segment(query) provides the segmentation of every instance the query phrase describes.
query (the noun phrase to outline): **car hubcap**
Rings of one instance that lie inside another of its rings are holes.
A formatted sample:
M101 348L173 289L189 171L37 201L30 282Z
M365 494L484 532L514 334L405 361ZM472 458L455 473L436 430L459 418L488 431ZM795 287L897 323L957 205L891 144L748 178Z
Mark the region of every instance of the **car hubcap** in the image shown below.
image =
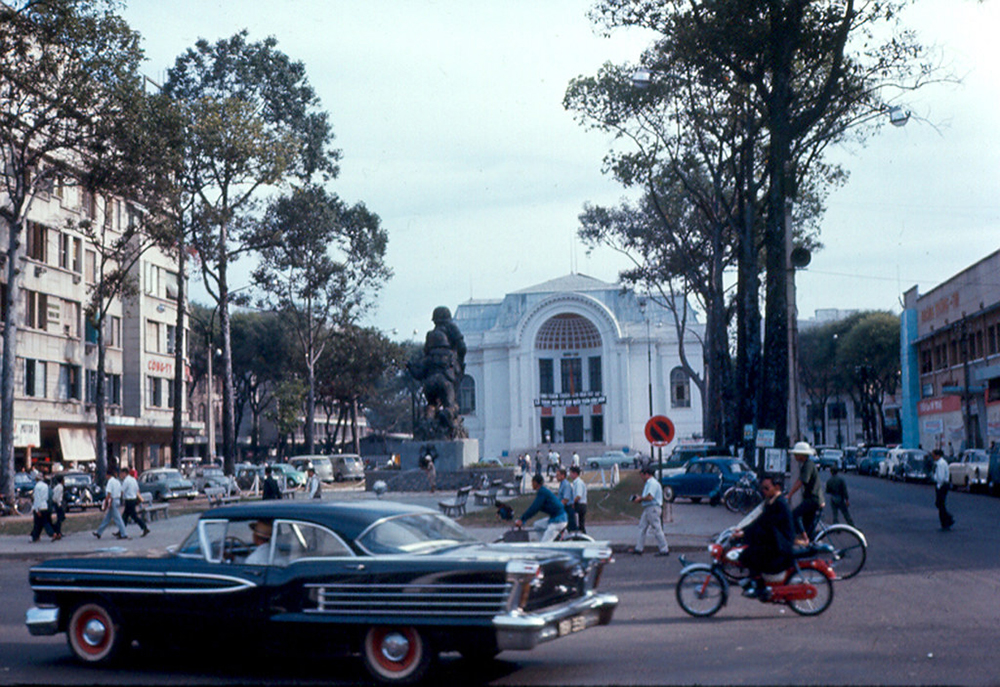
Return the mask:
M400 662L406 657L409 651L410 644L407 638L402 634L398 632L389 632L383 639L381 645L381 651L384 657L389 660L395 662Z
M107 627L99 618L91 618L86 623L82 631L81 636L82 640L90 647L99 647L104 641L107 634Z

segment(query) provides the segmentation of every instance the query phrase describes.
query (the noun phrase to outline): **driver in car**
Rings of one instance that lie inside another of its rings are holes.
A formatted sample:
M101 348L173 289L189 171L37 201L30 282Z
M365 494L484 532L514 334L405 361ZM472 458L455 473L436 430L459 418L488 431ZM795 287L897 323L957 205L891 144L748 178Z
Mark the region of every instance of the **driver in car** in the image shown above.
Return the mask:
M773 477L765 476L760 483L760 489L764 499L763 509L760 516L754 520L743 530L736 530L731 538L735 541L742 540L746 547L740 555L740 563L750 571L750 577L745 588L744 595L751 597L766 597L767 589L762 575L781 572L792 565L795 536L791 510L782 492L780 483Z
M252 532L252 543L256 547L247 557L243 562L248 565L265 565L269 562L270 548L270 544L273 528L271 521L259 520L251 523L250 528Z

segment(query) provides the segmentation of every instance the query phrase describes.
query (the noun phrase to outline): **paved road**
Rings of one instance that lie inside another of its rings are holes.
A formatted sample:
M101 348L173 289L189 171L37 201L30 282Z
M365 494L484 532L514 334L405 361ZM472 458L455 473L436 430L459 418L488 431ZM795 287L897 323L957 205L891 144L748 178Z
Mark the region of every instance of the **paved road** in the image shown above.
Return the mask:
M996 646L1000 645L1000 578L997 574L999 543L1000 499L953 492L949 503L958 521L954 532L938 532L931 487L849 476L855 517L870 538L869 563L858 579L836 583L834 605L820 618L801 618L781 607L735 597L714 619L690 619L677 607L672 588L681 564L674 558L618 556L601 586L619 593L622 603L611 626L552 643L527 653L509 652L489 664L473 665L454 656L445 657L434 681L439 684L812 684L996 684ZM138 652L116 671L79 667L70 658L63 638L30 638L23 628L23 610L31 601L24 581L28 562L10 559L0 569L0 683L103 684L217 684L247 682L326 684L363 679L359 662L347 658L321 659L304 656L246 657L234 649L221 658L211 653ZM677 506L687 514L714 515L708 506Z

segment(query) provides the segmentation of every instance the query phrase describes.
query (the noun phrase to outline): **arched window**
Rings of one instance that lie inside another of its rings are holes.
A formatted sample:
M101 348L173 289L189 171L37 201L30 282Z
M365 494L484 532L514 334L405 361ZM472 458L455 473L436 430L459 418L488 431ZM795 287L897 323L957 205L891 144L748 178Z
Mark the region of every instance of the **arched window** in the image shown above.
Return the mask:
M475 381L470 375L464 375L459 385L458 396L459 410L461 414L465 415L474 414L476 409L475 400Z
M670 382L671 408L685 408L690 407L691 403L690 388L690 379L682 367L675 367L670 374Z
M536 337L536 348L543 350L575 350L599 348L601 344L601 337L599 332L592 322L586 318L572 313L564 313L552 317L541 326Z

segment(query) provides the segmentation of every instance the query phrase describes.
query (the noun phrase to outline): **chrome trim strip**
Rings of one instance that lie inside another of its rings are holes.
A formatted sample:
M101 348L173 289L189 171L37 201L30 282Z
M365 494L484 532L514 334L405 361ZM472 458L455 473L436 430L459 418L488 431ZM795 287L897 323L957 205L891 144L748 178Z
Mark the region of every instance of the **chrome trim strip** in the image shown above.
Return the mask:
M165 594L169 593L193 595L208 594L227 594L246 590L258 586L251 583L240 586L203 588L154 588L83 586L48 586L32 587L38 591L79 592L97 592L131 594Z
M156 577L162 577L166 573L160 572L152 572L134 571L134 572L115 570L102 570L88 569L66 568L34 568L30 572L36 574L57 573L80 574L94 575L123 576Z
M497 609L493 608L478 612L471 612L440 610L434 610L424 611L408 609L364 609L364 614L384 616L397 615L437 617L445 616L450 617L491 618L496 616ZM321 608L319 609L303 609L303 613L312 614L332 615L341 614L350 614L356 617L360 609L346 608L342 609L334 608Z

